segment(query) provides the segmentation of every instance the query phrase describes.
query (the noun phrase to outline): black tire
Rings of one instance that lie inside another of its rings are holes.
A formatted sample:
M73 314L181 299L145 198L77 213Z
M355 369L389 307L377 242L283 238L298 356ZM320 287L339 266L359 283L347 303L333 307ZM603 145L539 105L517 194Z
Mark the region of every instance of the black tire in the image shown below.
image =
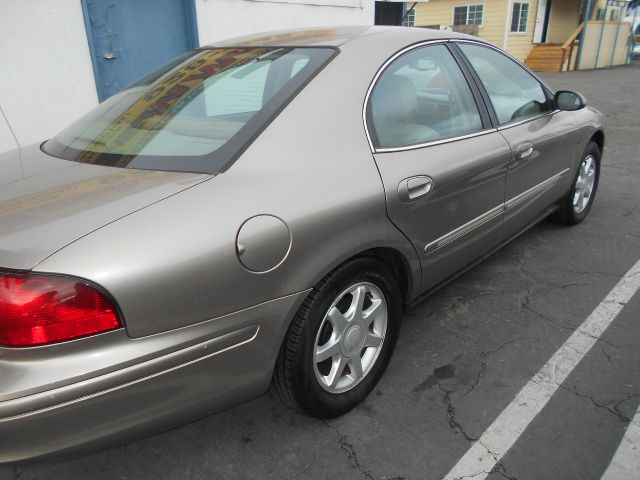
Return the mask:
M346 262L327 275L309 294L294 317L283 344L276 365L272 383L272 391L288 404L313 416L323 418L331 418L339 416L350 410L363 400L376 385L386 369L396 343L402 312L402 296L396 279L391 271L383 262L371 257L361 257ZM334 301L346 289L359 282L366 282L374 285L383 293L387 306L386 331L382 345L370 369L359 382L349 390L339 393L327 392L316 377L314 354L317 335L327 312Z
M552 217L556 222L568 225L575 225L582 222L587 216L595 198L599 180L601 164L601 152L599 146L591 140L588 144L582 156L576 172L573 178L570 190L566 197L563 200L561 205ZM576 190L576 183L579 175L581 167L589 156L595 158L595 179L588 202L582 211L578 212L574 209L573 200Z

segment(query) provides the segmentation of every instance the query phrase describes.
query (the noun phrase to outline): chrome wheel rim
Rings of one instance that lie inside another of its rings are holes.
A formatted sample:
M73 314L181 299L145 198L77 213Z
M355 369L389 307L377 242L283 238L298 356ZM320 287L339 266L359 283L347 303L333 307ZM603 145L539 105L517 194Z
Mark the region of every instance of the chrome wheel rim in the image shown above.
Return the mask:
M316 378L323 389L331 393L343 393L355 387L366 377L375 363L382 348L387 328L388 314L387 302L380 289L371 283L361 282L349 287L339 294L333 302L322 320L315 339L313 364Z
M586 209L593 192L593 188L595 184L596 172L597 165L595 159L592 155L588 155L581 163L575 185L572 203L573 209L575 213L580 213Z

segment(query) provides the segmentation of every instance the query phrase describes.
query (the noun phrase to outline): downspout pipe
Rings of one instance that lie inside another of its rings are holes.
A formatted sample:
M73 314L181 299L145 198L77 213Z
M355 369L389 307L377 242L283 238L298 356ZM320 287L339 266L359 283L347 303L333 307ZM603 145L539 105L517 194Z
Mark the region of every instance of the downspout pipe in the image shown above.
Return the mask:
M578 51L576 61L574 65L574 70L580 69L583 50L588 26L589 18L589 14L591 10L592 2L594 0L587 0L583 16L583 20L584 26L580 35L580 42L578 46Z
M599 37L598 44L595 57L594 68L598 68L598 61L601 48L601 45L605 28L608 10L609 4L609 0L606 1L603 17L602 24Z
M631 63L632 48L635 43L634 29L637 17L638 8L640 7L640 1L637 1L635 5L633 19L632 21L630 34L627 58L627 63Z
M404 15L401 20L400 24L401 26L403 25L405 20L408 16L411 11L412 10L414 9L418 2L417 1L413 3L413 5L408 9L407 9Z
M614 65L613 64L616 48L620 29L621 25L621 21L624 7L622 7L619 11L618 17L618 21L615 35L613 45L611 57L610 62L610 66Z
M506 0L507 6L507 10L505 16L505 25L503 39L502 49L506 51L508 43L508 37L510 29L510 17L512 14L512 0Z

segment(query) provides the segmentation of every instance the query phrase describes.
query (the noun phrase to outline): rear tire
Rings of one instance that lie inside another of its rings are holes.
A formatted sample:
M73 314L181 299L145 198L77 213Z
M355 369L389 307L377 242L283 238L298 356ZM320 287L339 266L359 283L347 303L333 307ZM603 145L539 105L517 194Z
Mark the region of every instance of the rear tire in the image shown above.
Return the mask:
M573 180L571 188L567 197L563 200L562 204L553 217L557 222L569 225L575 225L583 221L586 217L593 203L598 185L600 172L601 154L599 147L595 142L591 141L586 148Z
M401 293L394 275L384 263L374 258L362 257L347 261L325 277L308 295L293 320L283 344L277 361L271 389L287 403L313 416L324 418L331 418L344 414L363 400L377 384L388 364L396 342L402 311Z

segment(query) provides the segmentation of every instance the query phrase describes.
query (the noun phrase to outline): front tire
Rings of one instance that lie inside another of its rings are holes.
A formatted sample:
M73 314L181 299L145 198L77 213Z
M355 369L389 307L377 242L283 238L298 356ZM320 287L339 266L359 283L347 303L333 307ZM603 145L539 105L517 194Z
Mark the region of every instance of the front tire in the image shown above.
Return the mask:
M390 359L397 338L402 311L401 293L394 275L384 263L374 258L364 257L348 261L326 276L310 293L296 314L289 329L276 364L272 386L276 393L288 403L311 415L324 418L331 418L344 414L363 400L379 381Z
M589 142L586 148L577 171L574 177L571 189L568 195L564 200L561 206L555 214L555 219L561 223L569 225L575 225L583 221L586 217L593 203L599 181L601 160L601 153L598 145L594 142Z

